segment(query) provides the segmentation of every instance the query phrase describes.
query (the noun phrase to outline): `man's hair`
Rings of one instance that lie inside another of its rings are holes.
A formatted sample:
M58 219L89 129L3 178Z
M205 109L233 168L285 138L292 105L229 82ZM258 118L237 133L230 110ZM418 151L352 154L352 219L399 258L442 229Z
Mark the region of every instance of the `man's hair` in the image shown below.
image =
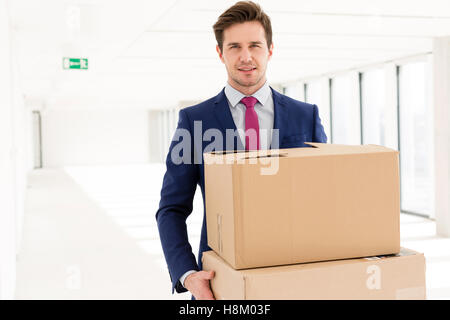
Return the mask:
M263 11L259 5L251 1L239 1L220 15L217 21L214 25L213 28L218 45L221 51L223 51L223 34L225 29L233 25L238 23L242 23L251 21L255 21L260 22L264 29L268 48L270 48L272 41L272 31L271 22L269 16Z

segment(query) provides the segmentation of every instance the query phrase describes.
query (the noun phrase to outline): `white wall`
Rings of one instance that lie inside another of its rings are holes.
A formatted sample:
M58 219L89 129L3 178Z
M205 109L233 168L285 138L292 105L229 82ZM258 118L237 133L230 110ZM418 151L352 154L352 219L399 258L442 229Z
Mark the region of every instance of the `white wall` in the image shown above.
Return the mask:
M435 174L434 188L435 192L435 208L436 230L437 235L446 237L450 237L450 138L450 62L450 37L434 38L433 61L433 80L434 88L433 92L434 134L434 143L436 147L434 148Z
M20 247L22 235L22 229L24 218L26 189L27 183L27 173L33 168L32 155L31 150L29 149L31 137L31 112L26 108L24 98L21 89L17 61L13 41L12 60L12 82L13 86L12 90L13 120L12 118L13 132L14 156L13 160L15 173L15 195L14 195L16 218L16 252L20 255Z
M67 165L88 165L142 163L148 163L150 158L149 151L150 146L149 131L149 111L144 109L110 108L59 108L55 107L42 111L42 141L43 167L59 167Z
M157 162L164 162L164 157L161 152L163 147L162 134L162 125L161 116L162 112L158 110L150 110L149 113L149 140L149 161L154 163Z
M15 236L14 195L13 189L14 181L14 168L12 155L13 149L12 122L12 89L11 64L11 47L9 21L6 4L6 0L0 0L0 61L3 61L0 65L0 172L0 277L0 299L10 298L14 295L15 269Z
M16 272L16 256L19 252L19 248L24 214L24 203L26 187L26 174L29 168L31 159L28 150L28 145L30 125L27 121L26 110L20 88L20 83L18 79L16 53L10 24L9 9L6 0L0 0L0 112L0 299L14 299Z

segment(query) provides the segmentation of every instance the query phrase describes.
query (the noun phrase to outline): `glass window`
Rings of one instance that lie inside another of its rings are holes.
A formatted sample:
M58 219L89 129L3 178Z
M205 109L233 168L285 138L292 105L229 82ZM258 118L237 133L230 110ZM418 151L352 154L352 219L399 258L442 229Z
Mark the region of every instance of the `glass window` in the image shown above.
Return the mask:
M284 87L284 94L294 99L302 101L304 100L304 93L303 84L301 83L292 83L294 84L290 84Z
M327 137L327 142L331 144L331 128L330 117L329 98L329 94L328 92L329 88L328 83L328 79L323 79L321 80L316 80L308 82L306 86L306 97L305 101L311 104L317 105L319 110L319 115Z
M385 74L383 69L377 69L361 73L361 92L362 114L362 118L363 144L374 144L386 146L386 117L388 113L385 92Z
M426 215L430 215L433 203L432 184L433 160L432 137L432 113L431 106L428 102L428 75L427 68L430 66L425 62L416 62L399 67L399 129L401 180L401 210Z
M358 80L352 72L344 75L333 78L331 82L331 109L332 141L335 144L361 144L360 125L359 98Z

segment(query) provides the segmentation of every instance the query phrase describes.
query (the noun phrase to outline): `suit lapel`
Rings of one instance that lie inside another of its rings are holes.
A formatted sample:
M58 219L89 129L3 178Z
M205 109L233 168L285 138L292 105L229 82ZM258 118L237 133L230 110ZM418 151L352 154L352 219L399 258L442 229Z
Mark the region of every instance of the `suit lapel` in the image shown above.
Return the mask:
M272 88L271 87L274 106L274 129L278 129L279 134L278 135L279 139L278 148L282 148L281 143L283 141L283 137L285 132L285 129L288 124L288 113L287 108L285 104L285 100L283 96ZM273 134L271 146L276 144L274 142L276 138L276 134Z
M214 113L221 127L224 140L224 149L226 149L225 141L226 137L226 129L231 129L236 132L237 129L231 114L226 96L223 89L216 97L214 101ZM244 150L243 143L238 136L234 144L237 148L237 150Z

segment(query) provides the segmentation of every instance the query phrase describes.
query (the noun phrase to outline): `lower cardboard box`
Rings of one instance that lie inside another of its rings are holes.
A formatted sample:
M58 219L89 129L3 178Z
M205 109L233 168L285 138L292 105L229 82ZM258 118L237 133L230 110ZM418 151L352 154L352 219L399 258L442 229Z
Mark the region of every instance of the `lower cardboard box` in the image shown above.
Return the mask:
M426 299L425 270L425 258L423 254L406 248L401 248L400 254L393 255L300 264L237 270L233 268L213 251L203 252L203 270L215 270L215 277L211 281L211 288L216 299L235 300L306 300L310 299L325 300L331 299L336 300L352 299L356 300L369 299L403 300L410 299Z

